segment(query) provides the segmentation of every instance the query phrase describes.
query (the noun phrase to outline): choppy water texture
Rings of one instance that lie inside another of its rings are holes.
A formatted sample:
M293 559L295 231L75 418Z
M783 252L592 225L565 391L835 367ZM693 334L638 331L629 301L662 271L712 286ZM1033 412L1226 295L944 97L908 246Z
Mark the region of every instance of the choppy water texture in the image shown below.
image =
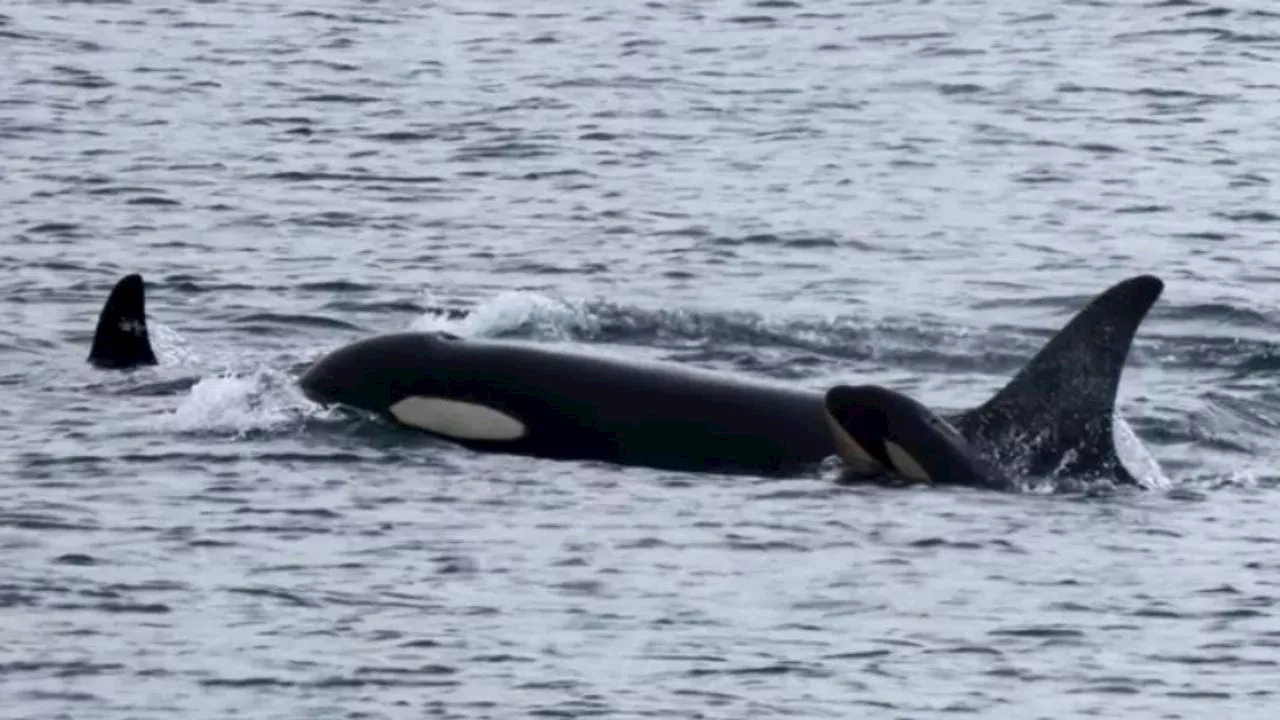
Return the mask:
M1280 547L1276 530L1278 274L1276 168L1280 166L1280 10L1262 2L636 2L7 2L0 17L0 320L0 548L0 693L7 718L770 717L1271 718L1278 706ZM1093 293L1142 271L1162 275L1168 289L1141 332L1122 389L1122 411L1174 484L1169 490L1084 496L837 487L828 475L764 481L475 455L393 430L319 413L293 390L289 368L350 339L409 326L557 341L821 388L836 379L886 381L939 408L964 408L988 396ZM97 309L116 277L137 270L150 281L149 313L165 366L129 377L94 372L83 362ZM146 389L194 374L201 382L175 394Z

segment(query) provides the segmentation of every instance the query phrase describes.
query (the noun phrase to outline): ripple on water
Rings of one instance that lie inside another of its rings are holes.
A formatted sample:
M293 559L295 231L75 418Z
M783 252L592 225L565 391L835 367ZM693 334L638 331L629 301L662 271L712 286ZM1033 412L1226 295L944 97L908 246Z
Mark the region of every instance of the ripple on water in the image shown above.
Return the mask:
M736 6L577 4L383 7L335 0L313 9L276 5L12 4L0 16L0 136L4 141L0 316L0 538L9 572L0 578L0 682L17 717L279 717L508 716L706 717L997 714L1031 717L1264 717L1272 708L1274 581L1275 255L1275 12L1190 3L959 6L761 0ZM968 408L990 397L1076 308L1107 284L1141 271L1161 274L1169 287L1139 336L1121 386L1121 413L1175 482L1162 492L1023 495L835 485L826 474L768 482L474 454L304 402L292 380L317 354L363 334L408 328L564 342L819 388L852 378L898 386L941 408ZM99 303L118 275L143 271L160 367L106 378L82 363Z

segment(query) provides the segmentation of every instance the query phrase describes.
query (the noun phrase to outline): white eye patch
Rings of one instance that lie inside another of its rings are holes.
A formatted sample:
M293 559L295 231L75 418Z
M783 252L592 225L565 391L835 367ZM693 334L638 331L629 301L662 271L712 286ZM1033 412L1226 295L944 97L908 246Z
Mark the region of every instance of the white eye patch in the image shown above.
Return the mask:
M523 437L527 431L525 425L514 417L480 404L435 397L409 396L397 402L388 409L392 415L402 423L442 436L464 440L512 441Z
M847 433L828 412L825 416L832 433L838 456L847 469L862 472L875 472L883 469L880 463L873 458L851 435Z
M897 444L889 441L884 442L886 454L894 465L899 474L910 480L932 482L932 480L928 474L913 457Z

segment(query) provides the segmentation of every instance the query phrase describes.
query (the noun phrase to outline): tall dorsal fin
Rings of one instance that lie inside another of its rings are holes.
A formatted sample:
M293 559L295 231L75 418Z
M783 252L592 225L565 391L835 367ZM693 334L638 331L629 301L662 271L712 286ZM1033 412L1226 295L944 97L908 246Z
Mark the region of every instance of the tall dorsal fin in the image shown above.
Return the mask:
M142 277L137 273L127 275L117 282L101 311L88 361L99 368L110 369L126 369L142 366L158 364L150 343L145 316L145 291Z
M1135 481L1118 457L1113 438L1113 418L1121 374L1139 325L1164 289L1163 281L1152 275L1140 275L1118 283L1094 299L1039 351L996 395L982 405L951 420L970 442L1001 465L1027 476L1110 477L1129 484Z

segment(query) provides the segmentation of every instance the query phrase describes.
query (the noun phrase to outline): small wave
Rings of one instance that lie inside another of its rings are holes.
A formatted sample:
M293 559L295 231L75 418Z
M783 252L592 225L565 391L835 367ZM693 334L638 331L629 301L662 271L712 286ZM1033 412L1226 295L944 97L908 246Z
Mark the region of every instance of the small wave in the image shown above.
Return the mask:
M953 33L945 32L923 32L919 33L887 34L861 36L859 40L863 42L906 42L920 40L938 40L951 39L955 37Z
M534 292L517 291L502 293L465 314L429 312L415 320L410 329L428 331L447 331L465 337L497 336L512 334L529 334L555 339L573 339L594 325L592 314L584 305L555 299Z
M358 332L366 332L363 328L343 321L325 317L308 315L297 315L270 313L256 313L236 318L234 322L249 326L248 331L270 331L274 326L334 329Z
M381 102L384 98L354 94L332 93L322 93L305 95L298 98L298 102L326 103L349 104L361 104Z
M441 134L431 131L423 131L419 132L409 131L390 131L364 135L365 139L384 142L395 143L406 143L419 142L438 139Z
M1264 210L1252 210L1228 213L1217 213L1216 216L1235 222L1270 223L1280 221L1280 215Z
M854 249L865 251L874 251L874 247L859 241L840 241L833 237L811 236L781 236L769 233L747 235L740 237L716 237L711 240L712 244L730 247L744 245L760 245L773 247L796 248L831 248L838 247L844 244L852 244Z
M444 182L444 178L437 176L400 176L378 175L363 173L350 173L290 171L284 171L256 177L293 182L326 181L339 181L416 184Z
M161 287L165 289L185 294L217 294L222 293L255 290L254 286L241 283L215 283L205 282L195 276L187 275L176 275L165 278L161 283L155 283L156 287Z
M1226 324L1249 327L1273 329L1280 329L1280 325L1259 311L1225 302L1209 302L1190 304L1168 304L1161 308L1159 315L1166 319L1212 324Z
M1236 367L1237 371L1248 374L1270 374L1280 370L1280 349L1274 346L1260 347L1254 352L1240 359Z
M365 302L346 300L338 300L324 304L323 309L345 314L351 313L394 314L412 314L416 315L425 314L444 316L452 320L459 320L469 314L470 310L457 308L426 308L416 303L408 301L377 301Z
M46 222L27 228L27 232L35 234L49 234L51 235L87 237L87 233L84 232L78 224L62 222Z
M300 284L296 286L297 290L313 292L340 293L370 292L376 290L377 286L369 284L355 282L348 280L333 280Z
M1024 365L1054 330L1032 331L1019 327L1001 327L980 331L929 318L886 318L877 320L840 316L823 319L770 317L756 313L735 312L721 313L674 309L647 309L601 300L569 300L525 291L502 293L468 311L430 309L410 323L410 330L450 332L465 337L498 337L624 345L696 353L685 360L733 360L735 365L774 376L796 378L811 374L822 358L895 364L918 370L957 372L1012 373ZM760 358L762 350L782 357ZM438 309L439 303L428 297L427 305Z

